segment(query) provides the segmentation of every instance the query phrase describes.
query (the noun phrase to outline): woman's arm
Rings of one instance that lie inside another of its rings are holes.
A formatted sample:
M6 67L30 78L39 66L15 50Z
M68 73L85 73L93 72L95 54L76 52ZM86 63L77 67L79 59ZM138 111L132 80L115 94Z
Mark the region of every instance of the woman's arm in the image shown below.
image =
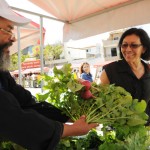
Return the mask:
M100 83L103 84L110 84L110 82L106 73L105 70L103 70L100 76Z

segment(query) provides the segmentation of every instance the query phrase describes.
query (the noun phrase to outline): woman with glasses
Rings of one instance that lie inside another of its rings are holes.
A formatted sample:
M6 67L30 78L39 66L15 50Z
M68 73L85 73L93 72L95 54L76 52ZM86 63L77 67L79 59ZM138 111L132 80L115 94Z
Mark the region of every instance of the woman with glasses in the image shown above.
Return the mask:
M146 64L144 60L148 61L149 59L150 61L150 39L147 33L142 29L135 28L131 28L124 32L121 37L119 43L119 48L120 52L121 60L114 62L111 63L105 66L100 77L101 83L102 84L115 84L116 86L120 86L125 88L128 92L130 92L133 98L136 98L140 100L145 99L147 103L147 108L146 112L150 117L150 103L149 105L150 97L150 70L147 63Z

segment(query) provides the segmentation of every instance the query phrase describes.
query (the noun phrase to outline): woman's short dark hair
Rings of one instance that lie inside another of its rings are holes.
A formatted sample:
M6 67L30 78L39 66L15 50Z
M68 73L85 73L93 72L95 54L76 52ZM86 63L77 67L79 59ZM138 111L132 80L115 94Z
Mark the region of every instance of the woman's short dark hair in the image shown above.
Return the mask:
M119 44L118 44L120 52L120 57L123 58L123 56L121 52L121 45L123 41L126 36L134 34L135 35L139 37L141 42L141 43L145 49L145 54L144 52L141 56L141 58L145 60L149 60L150 58L150 39L148 35L145 30L144 30L140 28L131 28L127 30L122 34L122 35L119 41Z

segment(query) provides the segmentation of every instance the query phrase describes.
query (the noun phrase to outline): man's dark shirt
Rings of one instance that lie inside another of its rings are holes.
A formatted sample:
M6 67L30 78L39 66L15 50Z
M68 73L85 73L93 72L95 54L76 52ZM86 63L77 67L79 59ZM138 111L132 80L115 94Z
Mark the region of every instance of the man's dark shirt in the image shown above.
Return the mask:
M5 140L9 140L14 142L28 149L29 150L53 150L59 141L62 133L63 131L63 124L59 122L65 122L68 120L68 116L62 115L60 110L59 110L53 106L45 102L39 103L36 102L29 91L25 90L22 86L18 85L11 76L9 72L0 71L0 119L1 117L0 126L0 138Z

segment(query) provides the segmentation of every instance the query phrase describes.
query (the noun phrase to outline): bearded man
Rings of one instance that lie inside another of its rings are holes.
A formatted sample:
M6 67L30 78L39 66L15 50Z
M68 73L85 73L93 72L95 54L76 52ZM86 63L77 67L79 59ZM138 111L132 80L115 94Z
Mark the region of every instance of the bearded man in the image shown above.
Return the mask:
M16 41L13 31L15 25L23 25L29 23L28 19L18 16L14 13L5 1L6 0L0 0L0 139L4 140L8 140L16 143L22 146L27 149L32 150L52 150L55 148L61 137L70 136L76 136L82 135L88 133L88 131L94 127L98 126L96 123L88 124L85 121L85 116L80 116L82 117L71 125L64 124L69 118L66 116L61 114L61 111L49 104L45 102L41 103L37 103L35 99L34 99L29 91L25 90L22 86L17 84L8 71L10 57L9 53L9 49L12 44Z

